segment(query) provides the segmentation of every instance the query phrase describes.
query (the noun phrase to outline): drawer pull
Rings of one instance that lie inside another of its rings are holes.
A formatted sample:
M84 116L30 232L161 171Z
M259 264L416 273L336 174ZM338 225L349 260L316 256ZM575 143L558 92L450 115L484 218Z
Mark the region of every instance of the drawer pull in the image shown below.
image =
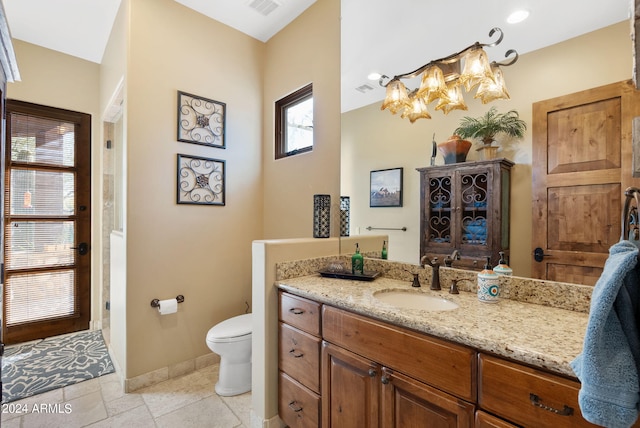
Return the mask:
M564 408L561 410L548 406L542 403L540 399L536 394L530 393L530 400L532 405L562 416L570 416L574 413L574 409L564 404Z
M294 400L289 403L288 406L290 409L297 413L303 410L303 407L301 406Z
M294 307L289 309L289 312L295 315L299 315L304 313L305 312L304 310L300 308L296 308Z
M296 353L296 351L295 349L291 349L289 352L289 354L295 358L300 358L304 356L304 353L300 352Z

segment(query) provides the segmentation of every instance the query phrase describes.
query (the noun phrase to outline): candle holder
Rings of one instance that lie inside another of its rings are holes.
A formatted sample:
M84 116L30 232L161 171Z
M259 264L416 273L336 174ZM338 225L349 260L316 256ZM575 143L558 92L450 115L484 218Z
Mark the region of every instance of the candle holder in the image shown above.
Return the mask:
M340 196L340 236L349 236L350 224L350 197L346 196Z
M327 194L316 194L314 197L313 224L313 238L328 238L330 235L330 211L331 197Z

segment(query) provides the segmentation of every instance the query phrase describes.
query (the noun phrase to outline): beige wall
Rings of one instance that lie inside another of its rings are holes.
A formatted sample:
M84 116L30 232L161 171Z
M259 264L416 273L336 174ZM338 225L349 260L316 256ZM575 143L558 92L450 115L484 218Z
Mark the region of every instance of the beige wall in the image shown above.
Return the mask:
M170 0L138 0L131 3L127 67L127 211L125 229L127 254L127 379L209 353L204 340L208 329L222 320L245 312L245 302L251 303L251 241L262 237L261 152L262 107L261 100L264 45L258 41ZM176 141L177 90L225 102L227 107L226 124L226 150ZM176 200L177 153L226 160L226 206L177 205ZM161 316L149 305L152 298L167 299L181 294L186 298L176 315Z
M319 0L293 22L267 42L264 75L263 128L264 208L264 229L265 239L311 237L313 230L313 194L330 194L332 199L332 212L337 214L339 205L340 123L340 0ZM313 82L314 100L314 147L312 152L274 161L274 104L277 100L302 87ZM338 219L334 214L332 224L332 236L339 236Z
M92 139L91 164L92 172L92 189L99 189L101 173L100 142L101 128L99 104L99 65L80 59L18 40L12 40L21 77L21 82L7 83L7 98L91 114ZM102 254L100 219L101 215L100 192L92 191L92 216L91 277L93 298L91 320L100 320L102 304L101 295L101 274Z
M436 133L436 141L441 142L449 138L463 116L480 116L494 105L502 112L516 108L529 127L524 139L518 142L507 141L499 155L517 162L512 173L511 265L517 275L529 276L531 271L531 166L532 160L531 137L532 103L543 100L631 78L631 43L629 35L629 25L626 21L544 49L522 55L515 65L503 68L511 99L484 105L470 96L466 96L469 111L453 111L448 115L432 110L432 120L420 119L413 124L386 111L381 111L378 103L342 114L341 193L351 197L351 233L370 233L363 229L369 225L384 227L408 227L407 232L389 232L389 258L414 263L419 262L419 175L415 168L429 165L432 135ZM404 167L404 206L400 208L369 208L369 171L396 167ZM474 146L469 153L468 160L478 159ZM439 154L435 164L445 163Z
M8 85L8 97L91 113L93 118L94 188L94 213L100 213L102 130L101 121L120 83L124 85L125 160L126 166L124 234L117 236L119 246L127 248L115 267L123 280L112 291L112 344L119 346L117 360L128 379L211 353L204 343L207 330L221 320L245 312L245 302L251 303L251 242L265 237L312 236L312 194L331 193L337 202L339 193L340 117L339 110L340 0L320 0L266 44L169 0L123 0L101 66L19 41L14 40L23 82ZM313 153L278 162L273 162L273 101L311 81L314 85L316 139ZM176 141L176 107L178 89L227 103L226 131L227 149L219 149ZM226 207L176 204L176 155L180 153L226 160ZM100 283L100 218L94 220L94 320L101 319ZM170 298L180 293L186 297L177 314L162 317L148 305L152 298Z

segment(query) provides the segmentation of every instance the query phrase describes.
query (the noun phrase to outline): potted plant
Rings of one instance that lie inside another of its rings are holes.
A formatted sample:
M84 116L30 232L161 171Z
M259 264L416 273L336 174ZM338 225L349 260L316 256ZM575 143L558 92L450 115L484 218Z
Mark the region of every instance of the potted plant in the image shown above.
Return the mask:
M519 113L515 110L511 110L505 113L498 113L496 108L494 106L482 116L477 118L465 116L460 122L459 127L453 132L463 138L471 138L480 140L484 145L477 150L483 150L485 160L494 158L498 147L491 144L495 141L495 136L499 134L503 134L520 139L524 137L524 134L527 128L525 121L519 118Z

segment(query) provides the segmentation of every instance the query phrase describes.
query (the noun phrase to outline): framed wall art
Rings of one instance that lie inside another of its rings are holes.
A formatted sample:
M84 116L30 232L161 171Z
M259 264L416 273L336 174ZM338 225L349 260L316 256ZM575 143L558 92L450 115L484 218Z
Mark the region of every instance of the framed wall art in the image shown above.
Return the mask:
M393 169L376 170L370 172L370 207L402 207L403 168L391 168Z
M177 137L178 141L204 145L219 148L226 148L225 131L226 104L225 103L178 91L178 118Z
M225 184L226 166L224 160L213 159L181 154L177 154L177 204L225 205Z

